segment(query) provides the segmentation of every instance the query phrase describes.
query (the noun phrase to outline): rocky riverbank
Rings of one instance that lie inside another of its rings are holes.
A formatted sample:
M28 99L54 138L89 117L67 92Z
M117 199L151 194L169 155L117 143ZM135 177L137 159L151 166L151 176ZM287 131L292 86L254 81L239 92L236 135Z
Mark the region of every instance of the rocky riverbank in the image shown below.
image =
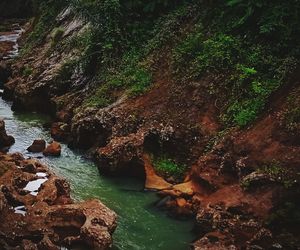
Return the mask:
M91 249L109 249L112 245L112 234L116 227L116 214L99 201L95 199L74 203L70 196L70 187L67 181L57 176L48 169L48 167L34 159L25 159L20 153L6 154L10 146L14 144L15 140L12 136L7 134L4 121L0 119L0 232L0 243L1 249L61 249L61 247L85 247ZM17 46L18 31L12 31L4 33L0 32L0 49L1 57L0 80L2 84L7 81L11 74L9 66L3 59L12 57ZM54 142L47 147L44 140L44 148L39 148L39 151L44 151L44 155L60 155L60 145Z
M59 249L63 246L68 247L84 246L93 249L108 249L112 244L112 234L116 227L116 214L104 205L99 200L90 200L79 203L74 203L70 197L70 188L68 183L63 179L50 172L48 168L37 161L31 159L27 160L20 154L0 154L0 216L1 230L0 241L1 249Z
M290 79L289 87L278 91L277 96L271 100L267 111L247 129L231 128L224 130L222 124L218 118L220 110L217 99L210 95L207 86L212 80L209 76L189 85L179 85L171 78L167 55L155 61L154 86L146 94L132 98L125 93L114 93L116 99L114 103L103 108L86 107L84 101L94 92L95 80L89 80L79 68L70 72L65 67L80 55L81 49L70 47L68 41L75 39L77 35L85 32L89 24L72 13L69 8L64 10L56 17L55 26L64 30L60 36L60 46L53 46L54 37L49 34L42 43L12 65L12 78L5 84L4 97L13 100L13 108L20 110L34 110L51 114L55 120L51 127L52 136L56 139L66 141L73 147L86 149L98 164L100 172L111 175L131 175L144 179L146 188L159 190L159 194L162 198L157 206L167 209L174 216L194 216L199 238L194 244L194 249L292 249L298 247L299 233L287 217L298 215L295 211L298 205L300 152L299 141L299 123L291 133L286 130L284 120L288 110L289 97L293 96L297 101L299 90L299 75L296 71ZM155 169L155 159L165 155L187 166L187 170L178 180L172 176L166 176Z

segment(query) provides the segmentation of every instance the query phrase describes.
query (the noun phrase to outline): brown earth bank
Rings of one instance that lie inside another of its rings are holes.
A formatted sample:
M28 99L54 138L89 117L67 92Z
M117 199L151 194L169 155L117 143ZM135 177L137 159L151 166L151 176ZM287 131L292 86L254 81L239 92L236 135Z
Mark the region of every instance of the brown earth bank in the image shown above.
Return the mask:
M299 249L299 226L293 222L298 215L299 201L299 171L300 155L299 126L294 126L292 131L286 128L285 117L289 108L288 103L291 95L299 102L300 82L299 72L295 72L289 83L283 86L269 102L269 105L255 123L246 128L226 128L219 120L219 106L218 99L208 93L207 86L210 82L223 80L208 76L196 83L181 85L173 81L169 73L168 55L163 55L156 60L153 88L145 94L134 98L121 94L115 103L105 108L85 108L80 106L84 99L92 93L95 82L87 80L79 71L73 74L70 81L62 86L56 77L64 61L77 56L78 51L51 48L51 40L49 36L42 45L34 48L27 56L21 58L12 66L13 70L12 78L5 86L4 97L12 99L14 109L40 111L52 114L55 119L50 131L55 139L67 141L71 146L87 149L99 165L99 170L107 174L135 175L146 180L146 188L160 190L158 194L163 198L158 205L177 216L194 216L200 239L193 244L195 249ZM188 166L188 170L181 180L163 175L155 170L153 159L165 154L178 162ZM65 29L62 39L66 39L85 29L85 23L65 13L57 18L57 24ZM25 76L20 73L26 66L35 70L31 75Z
M25 159L20 153L10 154L0 153L0 243L1 249L61 249L61 247L77 247L79 246L91 249L109 249L112 245L112 234L116 227L116 214L98 200L94 199L78 203L74 203L70 196L70 187L66 180L58 177L53 173L44 165L33 159Z

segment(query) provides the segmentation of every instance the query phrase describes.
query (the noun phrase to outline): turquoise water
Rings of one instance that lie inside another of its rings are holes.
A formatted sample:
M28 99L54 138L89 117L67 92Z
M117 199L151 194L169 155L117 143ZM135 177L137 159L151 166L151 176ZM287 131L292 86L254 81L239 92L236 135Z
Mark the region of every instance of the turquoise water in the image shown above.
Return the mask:
M147 192L143 192L143 183L135 179L125 178L108 178L99 174L97 167L90 161L86 159L78 152L73 151L63 144L62 147L62 156L57 158L43 158L40 160L46 162L55 173L66 178L71 184L73 198L77 200L84 200L90 198L99 198L102 202L115 211L118 215L118 226L114 236L114 249L121 249L128 250L132 249L167 250L178 250L189 249L189 244L194 238L192 231L193 225L191 221L182 221L171 219L162 212L157 210L153 205L157 199L155 193ZM27 156L43 156L39 154L29 154L25 149L30 145L34 139L41 138L50 141L51 139L48 131L43 128L42 124L49 119L45 116L33 113L15 113L11 111L10 104L4 101L0 97L0 117L4 118L6 125L7 132L15 137L16 143L11 147L10 152L20 152Z

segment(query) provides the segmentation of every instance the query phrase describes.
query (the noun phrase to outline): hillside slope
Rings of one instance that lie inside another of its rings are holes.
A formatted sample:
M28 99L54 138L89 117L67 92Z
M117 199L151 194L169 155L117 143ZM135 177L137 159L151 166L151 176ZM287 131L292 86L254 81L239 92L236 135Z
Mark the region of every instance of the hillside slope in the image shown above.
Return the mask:
M160 191L165 207L175 216L195 216L200 239L193 244L195 248L221 249L236 248L272 249L276 248L299 249L299 199L300 129L299 20L300 3L296 0L285 3L278 1L175 1L152 1L148 4L137 1L71 1L71 5L63 1L44 1L40 4L40 12L26 26L26 32L21 42L23 46L22 56L12 64L13 74L11 80L5 84L4 98L13 99L13 108L21 110L34 110L49 113L55 118L50 130L54 138L67 141L74 147L86 149L99 165L99 170L107 174L134 175L152 181L153 171L145 171L145 165L154 169L155 177L164 179L171 187Z

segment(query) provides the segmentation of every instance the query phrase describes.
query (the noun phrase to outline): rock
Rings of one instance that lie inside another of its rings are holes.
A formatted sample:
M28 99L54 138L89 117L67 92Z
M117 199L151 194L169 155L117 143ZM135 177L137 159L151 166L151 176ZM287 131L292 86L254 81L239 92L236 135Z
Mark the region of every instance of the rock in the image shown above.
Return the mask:
M38 139L34 140L34 141L31 146L30 146L26 149L30 152L39 153L37 152L42 152L44 151L46 147L46 143L45 140L41 139Z
M165 204L169 202L173 199L169 196L166 196L160 200L156 203L156 207L161 208L165 207L167 205Z
M1 62L0 63L0 87L2 88L4 84L8 81L8 77L9 78L11 74L11 70L9 66L3 61Z
M68 124L61 122L56 122L51 125L51 136L56 140L57 140L61 141L66 139L69 133L69 131L70 129Z
M176 200L177 204L179 207L183 207L187 205L187 203L186 199L182 198L177 198Z
M5 122L2 120L0 120L0 149L2 148L9 147L15 143L15 140L13 136L7 135L5 127Z
M272 245L273 241L273 236L270 230L269 230L265 228L261 228L253 237L249 242L252 245L256 245L260 247L262 248L260 249L265 249Z
M213 213L204 209L200 209L197 214L196 219L196 225L202 233L207 233L213 230Z
M257 187L275 182L275 181L272 177L265 173L256 172L256 171L248 175L243 178L241 182L245 189L251 189Z
M240 249L237 247L233 244L228 245L221 241L217 238L213 237L209 237L209 235L203 237L197 241L193 243L192 248L192 249L197 250L235 250Z
M173 185L167 182L161 177L156 174L151 163L150 157L146 154L145 153L143 157L145 170L146 175L145 188L148 189L157 190L170 189L172 186Z
M188 196L192 196L194 193L194 189L195 189L194 185L192 181L188 181L188 182L181 183L173 186L173 189L176 191L180 192L180 193Z
M116 227L116 214L99 201L94 199L75 204L70 197L70 187L66 180L60 178L49 172L47 167L34 160L23 160L19 163L24 168L18 168L14 163L15 157L11 155L6 155L0 159L0 164L7 165L8 161L13 165L7 171L4 176L0 176L0 232L6 237L1 237L0 242L1 249L16 249L11 246L11 242L15 242L17 234L18 249L60 249L63 244L68 249L75 246L79 242L83 245L85 249L109 249L112 245L112 234ZM23 192L26 184L37 179L37 178L46 180L37 190L37 195L33 195L28 192ZM39 172L43 172L47 175L40 177L35 175ZM30 166L30 172L26 171L26 166Z
M54 141L50 144L49 144L43 152L44 155L47 156L60 156L61 154L61 146L58 142Z

